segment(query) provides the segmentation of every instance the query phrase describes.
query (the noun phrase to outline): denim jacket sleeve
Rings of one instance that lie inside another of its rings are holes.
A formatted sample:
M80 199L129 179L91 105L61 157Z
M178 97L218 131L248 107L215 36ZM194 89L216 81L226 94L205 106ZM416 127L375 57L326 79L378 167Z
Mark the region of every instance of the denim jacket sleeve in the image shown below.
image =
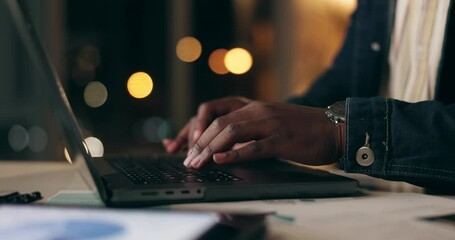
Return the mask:
M384 68L387 67L387 57L389 41L390 37L391 17L394 11L394 0L359 0L357 8L352 17L350 25L347 32L345 41L339 53L336 57L332 65L311 87L306 94L302 96L298 96L288 99L288 103L319 107L325 107L335 102L344 100L348 97L369 97L378 96L380 92L380 87L383 76Z
M346 172L361 173L390 180L406 181L418 185L432 187L446 183L455 184L455 104L445 106L438 101L427 101L416 103L409 103L386 98L378 97L374 98L348 98L346 102L346 143L345 153L340 162L340 168ZM369 147L376 157L370 166L363 166L358 163L356 153L365 143L367 132L369 136Z
M347 38L342 49L331 68L320 78L304 96L290 99L291 103L323 107L347 98L346 113L346 147L344 156L340 161L339 167L346 172L365 174L390 180L398 180L413 183L417 185L434 188L447 183L455 186L455 104L449 105L444 105L436 101L431 101L416 103L408 103L396 100L378 97L381 79L382 66L386 65L387 61L388 46L395 4L395 0L358 0L358 7L352 18L352 22L347 34ZM357 161L357 152L365 143L367 133L369 137L369 147L376 157L370 166L362 166ZM380 46L379 50L372 49L373 44Z

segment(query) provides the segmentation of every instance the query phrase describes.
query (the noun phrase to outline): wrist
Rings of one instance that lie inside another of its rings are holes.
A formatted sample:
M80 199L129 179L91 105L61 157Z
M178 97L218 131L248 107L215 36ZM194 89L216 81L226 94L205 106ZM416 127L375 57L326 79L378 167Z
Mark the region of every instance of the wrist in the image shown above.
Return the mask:
M337 148L337 158L338 160L342 158L344 156L345 142L346 126L344 122L338 125L339 130L339 134Z
M346 105L345 101L341 101L333 104L327 107L326 114L327 117L333 122L337 129L335 136L336 156L337 160L341 159L342 158L344 154L345 144L345 118L346 120L345 113L345 105Z

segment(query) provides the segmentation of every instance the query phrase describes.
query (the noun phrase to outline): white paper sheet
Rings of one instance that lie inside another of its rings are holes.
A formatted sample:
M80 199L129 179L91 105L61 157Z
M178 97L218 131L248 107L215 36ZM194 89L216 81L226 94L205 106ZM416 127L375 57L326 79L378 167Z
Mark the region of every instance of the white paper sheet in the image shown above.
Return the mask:
M47 207L39 206L21 205L9 206L5 205L0 207L0 239L4 240L31 239L37 240L52 239L169 239L194 239L206 231L216 223L217 215L210 213L189 213L162 211L149 211L98 209L80 208Z

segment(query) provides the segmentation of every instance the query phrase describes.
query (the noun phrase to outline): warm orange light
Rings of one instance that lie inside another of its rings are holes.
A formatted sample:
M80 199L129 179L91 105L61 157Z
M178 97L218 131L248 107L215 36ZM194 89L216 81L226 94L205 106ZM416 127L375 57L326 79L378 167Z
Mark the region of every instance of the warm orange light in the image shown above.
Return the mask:
M253 60L251 54L246 50L242 48L235 48L233 49L232 49L227 52L224 60L226 68L232 73L235 74L243 74L250 70L251 66L252 68Z
M225 74L229 72L225 65L224 59L228 51L225 49L217 49L211 53L208 60L208 64L211 70L216 73L219 74Z
M128 92L129 92L132 97L137 98L139 99L144 98L150 95L153 89L153 83L152 79L147 73L143 72L137 72L133 74L132 74L128 80L127 85Z
M185 62L193 62L197 60L200 56L202 52L202 46L201 44L196 38L192 37L185 37L181 39L177 43L176 47L176 51L177 57L181 60Z

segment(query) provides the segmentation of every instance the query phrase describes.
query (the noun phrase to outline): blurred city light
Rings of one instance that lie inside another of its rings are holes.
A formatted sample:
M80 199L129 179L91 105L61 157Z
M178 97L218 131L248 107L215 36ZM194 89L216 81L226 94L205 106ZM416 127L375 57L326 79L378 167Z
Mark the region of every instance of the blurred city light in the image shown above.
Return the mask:
M28 145L30 149L34 152L40 152L44 150L46 148L48 141L47 133L41 128L39 127L34 126L29 129L28 134L29 132L29 143Z
M226 68L224 58L225 60L226 53L229 52L225 49L217 49L211 53L208 60L208 64L211 70L216 73L219 74L225 74L229 72L230 71Z
M176 52L177 56L181 61L186 62L193 62L197 60L200 56L202 52L202 46L200 42L196 38L192 37L182 37L178 42L176 46Z
M18 152L23 150L28 145L29 141L29 135L27 131L23 126L19 125L16 124L11 127L8 134L8 141L10 145L10 146L13 150Z
M91 82L85 87L84 92L84 100L87 105L93 108L96 108L102 106L106 101L108 97L108 92L106 88L101 82L95 81Z
M103 157L104 153L104 147L102 142L98 138L92 137L87 137L89 138L85 138L85 142L87 145L89 150L92 157Z
M158 130L158 137L160 141L171 136L171 124L169 123L170 122L165 120L159 125Z
M143 122L142 129L142 134L145 139L149 142L155 142L153 143L159 142L166 138L170 136L171 127L169 122L165 120L160 117L152 117L147 119Z
M235 48L230 50L226 53L225 60L224 58L226 68L232 73L235 74L243 74L250 70L251 66L252 68L253 60L251 54L246 50L242 48Z
M158 142L162 139L159 138L158 131L160 125L162 124L163 120L162 118L158 117L151 117L145 121L142 128L143 134L146 140L150 142Z
M130 95L135 98L139 99L144 98L150 95L153 89L153 83L152 79L147 73L143 72L137 72L133 74L132 74L128 80L127 85L127 89Z

